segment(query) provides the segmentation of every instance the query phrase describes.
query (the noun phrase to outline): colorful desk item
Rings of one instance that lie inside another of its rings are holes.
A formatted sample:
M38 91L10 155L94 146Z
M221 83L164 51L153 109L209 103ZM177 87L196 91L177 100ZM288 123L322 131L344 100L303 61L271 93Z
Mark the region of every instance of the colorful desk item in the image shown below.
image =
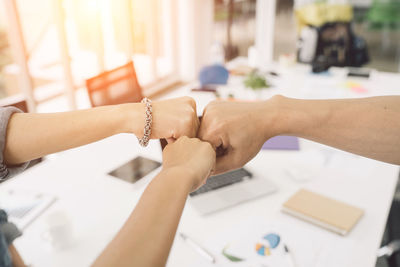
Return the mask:
M260 243L257 243L256 246L256 250L257 254L261 255L262 256L269 256L271 253L269 247L264 245Z
M268 241L270 245L270 247L274 249L275 248L279 245L280 241L280 236L276 234L272 233L270 234L268 234L264 236L264 239Z
M271 234L268 234L263 237L263 241L268 241L266 242L260 242L256 243L255 249L258 255L265 256L270 256L271 254L271 249L276 249L280 242L280 236L274 233L269 233Z
M349 89L354 92L357 93L361 94L366 93L369 91L364 87L360 83L351 81L347 81L344 85L345 88Z
M273 254L273 250L277 249L281 241L281 239L279 235L275 233L270 233L263 236L259 240L255 245L255 250L256 254L257 254L264 257L265 256L270 256ZM248 258L244 258L238 257L237 254L241 254L241 252L237 250L233 254L232 252L228 252L229 247L230 249L230 244L229 244L224 247L222 251L222 255L227 259L232 262L240 262L245 261L250 259ZM243 248L243 247L239 250L247 250L247 248Z

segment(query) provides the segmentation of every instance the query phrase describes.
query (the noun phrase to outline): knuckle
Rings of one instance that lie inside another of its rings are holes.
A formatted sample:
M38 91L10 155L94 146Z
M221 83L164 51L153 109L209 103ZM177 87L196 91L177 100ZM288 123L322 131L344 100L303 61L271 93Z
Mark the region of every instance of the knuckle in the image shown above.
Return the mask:
M184 133L186 133L190 131L193 126L193 122L192 118L191 118L187 116L186 116L182 118L181 117L179 128L177 129L179 129Z
M199 139L204 140L206 133L204 127L205 126L200 125L200 127L198 131L198 135L197 135Z
M191 97L187 97L189 98L188 102L189 100L189 104L193 107L196 107L196 101Z
M183 116L181 120L181 121L183 125L187 125L192 123L193 119L191 116Z
M210 142L203 142L204 146L206 149L214 151L214 149Z
M220 106L221 102L219 101L213 100L215 101L210 102L207 107L212 110L214 110L218 108Z
M208 126L209 127L216 123L216 118L212 114L208 113L204 115L202 119L201 123Z
M211 137L213 136L211 132L210 134L210 131L206 130L200 133L202 134L199 134L199 137L204 141L210 142Z
M216 105L218 102L217 100L214 100L212 101L207 105L211 107L212 106Z
M193 125L190 123L186 123L182 126L181 131L182 129L182 134L184 135L188 135L190 137L194 137L192 136L191 136L193 131Z
M187 96L182 96L182 99L187 102L188 101L190 101L191 97Z
M195 106L196 104L195 100L191 97L187 96L184 96L183 99L186 103L192 106Z

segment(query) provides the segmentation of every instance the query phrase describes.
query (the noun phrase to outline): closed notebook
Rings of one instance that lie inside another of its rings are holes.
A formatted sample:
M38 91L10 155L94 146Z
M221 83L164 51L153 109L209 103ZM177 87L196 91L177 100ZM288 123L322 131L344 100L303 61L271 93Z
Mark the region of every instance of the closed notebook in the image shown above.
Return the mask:
M343 202L332 199L316 193L311 192L302 188L283 204L282 211L299 218L324 228L345 236L355 225L363 215L363 210Z

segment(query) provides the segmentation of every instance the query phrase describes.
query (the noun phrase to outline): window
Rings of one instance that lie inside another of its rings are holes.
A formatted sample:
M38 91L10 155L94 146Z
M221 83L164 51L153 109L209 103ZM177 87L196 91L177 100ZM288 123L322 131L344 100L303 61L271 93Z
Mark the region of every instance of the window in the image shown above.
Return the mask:
M177 35L176 6L178 0L121 0L117 1L107 0L5 0L9 3L16 3L17 11L23 34L23 41L26 51L26 58L29 69L29 78L32 80L35 102L45 101L61 94L65 95L68 90L64 90L66 85L72 91L83 86L86 79L95 75L105 70L114 68L124 64L129 60L133 59L138 77L144 92L155 89L157 85L165 86L178 80L177 72ZM19 75L18 68L13 62L8 43L5 27L16 28L15 24L4 25L8 21L0 21L0 66L3 70L3 77L11 75L15 77ZM14 94L3 89L17 86L3 81L3 87L0 91L0 96ZM7 5L1 5L0 15L9 11ZM68 83L68 72L70 72L71 79ZM66 66L71 68L66 71Z

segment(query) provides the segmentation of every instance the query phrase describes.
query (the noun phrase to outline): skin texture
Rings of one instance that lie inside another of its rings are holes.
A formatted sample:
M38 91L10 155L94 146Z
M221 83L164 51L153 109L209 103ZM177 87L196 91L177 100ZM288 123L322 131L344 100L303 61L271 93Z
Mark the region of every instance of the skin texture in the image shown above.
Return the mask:
M370 158L398 165L400 165L400 96L383 96L379 97L374 97L358 99L332 100L300 100L284 98L277 99L281 115L280 119L284 127L281 131L286 134L298 136L334 147L356 154Z
M266 101L251 103L213 102L206 107L199 131L199 138L212 144L217 150L218 155L215 173L224 172L241 167L256 155L265 141L276 135L292 135L311 140L366 157L394 164L400 164L400 96L387 96L356 99L324 100L307 100L286 98L278 95Z
M272 130L276 128L276 110L263 102L257 102L253 103L245 102L224 102L214 101L209 104L204 111L201 125L199 131L199 138L211 143L217 151L217 162L214 174L222 173L234 169L240 168L258 153L266 139L279 133ZM272 125L268 138L265 132L261 127L267 123Z
M120 105L99 107L86 110L81 110L69 112L43 114L25 113L16 113L10 118L7 129L6 142L4 153L5 164L13 165L21 163L53 153L88 144L118 133L132 133L139 137L143 136L145 105L140 103L131 103ZM188 96L164 101L153 102L153 112L152 139L166 138L171 141L183 135L195 138L199 124L196 112L196 106L194 100Z
M199 125L199 121L196 112L196 103L191 97L181 97L176 99L153 102L153 116L152 133L151 138L154 139L166 138L170 142L176 140L181 136L196 137ZM140 135L141 137L143 134L143 127L139 127ZM141 111L141 115L145 114Z
M210 144L195 138L181 137L175 142L166 146L163 153L163 168L160 174L156 176L146 189L136 207L120 231L95 262L92 266L96 267L115 266L129 266L152 267L165 266L181 215L184 206L189 193L197 188L205 182L215 164L215 152Z

